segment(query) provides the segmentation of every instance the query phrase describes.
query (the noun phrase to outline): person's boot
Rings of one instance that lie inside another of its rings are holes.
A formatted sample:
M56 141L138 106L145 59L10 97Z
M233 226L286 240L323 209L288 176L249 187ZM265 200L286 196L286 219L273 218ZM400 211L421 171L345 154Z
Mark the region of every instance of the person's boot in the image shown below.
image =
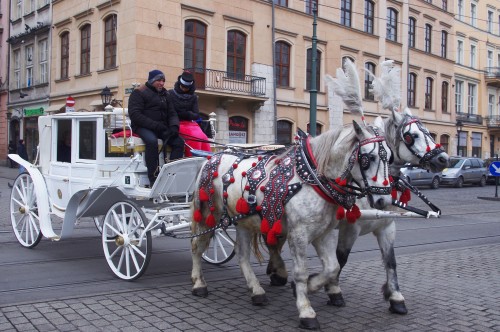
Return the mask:
M157 178L157 177L153 175L154 176L147 176L149 177L149 181L150 183L149 188L153 188L153 186Z

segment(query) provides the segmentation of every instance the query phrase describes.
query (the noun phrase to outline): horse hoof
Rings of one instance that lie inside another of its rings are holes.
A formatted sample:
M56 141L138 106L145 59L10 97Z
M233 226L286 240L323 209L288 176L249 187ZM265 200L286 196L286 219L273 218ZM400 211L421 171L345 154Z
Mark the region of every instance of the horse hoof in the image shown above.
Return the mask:
M293 297L295 298L297 297L296 290L296 285L294 281L292 281L290 285L293 293Z
M280 276L275 274L271 274L270 277L270 285L273 286L283 286L287 284L287 278L283 277Z
M192 295L199 297L207 297L208 295L208 288L206 287L201 287L192 290Z
M299 328L311 330L318 330L320 329L320 325L317 319L318 318L302 318L300 319Z
M264 306L268 304L268 300L266 295L264 294L260 294L262 295L256 295L251 297L252 303L252 305L257 306Z
M404 301L396 301L390 300L390 306L389 310L390 312L395 314L406 315L407 313L408 312Z
M345 302L343 298L342 293L338 293L336 294L328 294L329 298L329 301L327 302L327 306L328 305L339 307L343 307L345 306Z

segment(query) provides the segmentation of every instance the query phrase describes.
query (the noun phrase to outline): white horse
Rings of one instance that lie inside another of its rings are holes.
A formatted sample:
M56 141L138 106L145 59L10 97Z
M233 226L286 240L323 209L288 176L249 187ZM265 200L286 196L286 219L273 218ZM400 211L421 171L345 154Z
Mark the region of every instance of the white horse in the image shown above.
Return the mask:
M318 291L339 273L339 264L334 253L336 241L334 230L338 222L335 218L325 218L325 216L335 216L340 206L351 221L359 217L359 211L354 203L357 194L346 184L357 183L362 194L368 196L372 207L382 209L391 204L388 163L391 153L382 135L382 119L377 117L374 127L363 128L353 121L353 125L338 131L331 130L314 138L302 139L279 156L249 156L224 153L213 156L204 166L198 178L199 191L194 192L192 234L202 234L192 239L192 251L193 267L191 276L193 284L192 293L197 296L208 296L208 289L202 273L201 256L209 244L211 233L205 233L208 228L221 224L236 222L237 237L235 250L254 305L267 305L267 298L250 264L251 246L259 258L258 241L261 233L265 234L268 246L276 245L281 236L286 236L293 260L293 274L296 287L296 301L301 327L312 329L320 328L315 313L308 298L308 292ZM312 244L323 264L323 272L310 276L306 266L307 259L306 250L308 244Z
M384 108L392 109L391 117L384 119L384 125L387 143L393 152L394 161L391 165L391 175L396 178L399 176L401 167L406 163L413 163L433 172L438 172L448 166L449 157L432 138L418 118L414 117L407 108L402 114L395 110L395 106L399 105L399 95L398 91L400 84L399 71L392 67L392 62L385 62L381 65L383 75L375 80L375 97L382 102ZM338 227L339 228L338 243L336 253L340 266L339 272L333 282L326 286L330 299L327 304L344 307L345 303L339 285L339 276L340 272L347 262L348 256L357 238L362 235L373 233L377 239L386 271L387 280L383 287L384 298L390 302L389 310L393 313L407 314L404 298L400 292L396 270L396 259L394 253L394 246L396 227L394 219L390 218L380 218L382 219L364 220L355 223L351 223L344 219L340 220ZM282 242L279 246L270 247L270 259L267 270L272 285L285 285L287 281L287 271L284 263L280 255ZM358 205L364 209L370 209L367 199L360 199ZM388 208L395 211L399 208L394 207Z

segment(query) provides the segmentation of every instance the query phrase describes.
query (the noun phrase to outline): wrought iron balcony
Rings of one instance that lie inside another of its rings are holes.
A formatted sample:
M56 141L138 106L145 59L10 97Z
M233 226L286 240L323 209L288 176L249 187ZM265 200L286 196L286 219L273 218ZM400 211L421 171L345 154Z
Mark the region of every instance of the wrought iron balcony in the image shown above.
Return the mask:
M486 123L488 128L500 128L500 116L488 116L486 119Z
M185 70L189 70L194 76L197 90L217 91L229 93L241 94L251 96L256 96L261 97L266 95L266 78L254 76L202 68L185 68Z
M500 88L500 67L487 67L484 69L485 81L489 86Z
M460 113L456 113L456 118L457 122L459 120L463 122L473 123L478 124L483 124L483 117L480 115L476 114Z

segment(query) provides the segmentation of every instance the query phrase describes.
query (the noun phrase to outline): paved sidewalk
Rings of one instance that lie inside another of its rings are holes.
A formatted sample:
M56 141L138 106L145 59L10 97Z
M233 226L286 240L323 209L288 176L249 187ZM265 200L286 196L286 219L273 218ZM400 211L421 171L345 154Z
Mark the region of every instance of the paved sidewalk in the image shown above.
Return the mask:
M347 306L343 308L326 306L327 296L321 292L310 297L324 331L500 331L500 243L469 248L438 251L424 254L398 255L399 281L409 312L405 317L388 313L388 304L383 301L380 287L386 279L381 262L377 260L364 261L348 264L342 273L342 284ZM0 307L0 331L298 331L298 316L290 287L270 287L263 267L258 270L258 275L268 294L270 305L263 307L252 306L242 277L232 280L208 280L210 294L208 298L194 298L190 292L190 284L184 282L173 286L150 288L139 291L92 295L75 298L49 300L45 302Z

